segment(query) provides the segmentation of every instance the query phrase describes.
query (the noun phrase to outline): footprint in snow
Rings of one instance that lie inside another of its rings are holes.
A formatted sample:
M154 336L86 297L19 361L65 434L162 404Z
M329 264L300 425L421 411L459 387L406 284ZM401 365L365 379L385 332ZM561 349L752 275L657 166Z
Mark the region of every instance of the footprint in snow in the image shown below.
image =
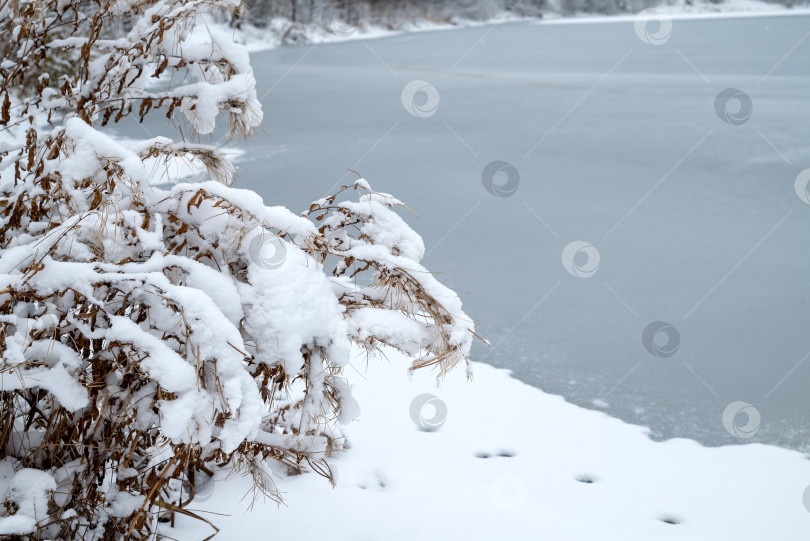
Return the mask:
M475 457L485 459L492 458L493 456L502 457L514 457L516 454L516 452L511 450L500 450L494 453L491 453L483 451L476 452L474 455Z
M360 489L364 490L368 490L368 489L381 491L387 487L388 483L385 476L380 472L378 471L373 473L372 479L365 481L358 482L357 485Z

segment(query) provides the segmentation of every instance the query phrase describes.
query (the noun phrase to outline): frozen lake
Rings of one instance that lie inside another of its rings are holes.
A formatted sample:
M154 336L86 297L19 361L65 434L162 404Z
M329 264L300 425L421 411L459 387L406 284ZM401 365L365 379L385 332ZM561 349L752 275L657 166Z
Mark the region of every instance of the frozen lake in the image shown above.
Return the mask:
M794 191L795 177L810 165L810 15L795 15L674 21L670 38L659 47L643 42L629 20L585 24L515 23L274 50L252 55L265 113L265 132L237 145L247 151L239 163L239 185L258 191L269 204L285 204L297 211L355 177L345 169L357 169L376 190L394 193L422 217L408 220L423 235L429 254L424 262L464 296L465 308L494 346L475 345L473 359L512 369L517 378L581 405L651 428L654 438L690 437L709 445L760 442L810 450L810 315L810 207ZM735 400L752 404L762 419L752 438L733 437L722 423L723 410ZM482 170L495 159L510 163L520 176L516 191L505 198L492 195L482 184ZM402 105L402 88L415 79L435 86L439 107L424 109L425 92L415 97L425 116L414 116ZM741 90L753 106L749 119L732 98L725 123L716 112L716 95L729 87ZM653 345L642 343L644 329L655 320L669 323L678 333L659 331ZM575 240L592 245L569 260L568 270L563 266L563 249ZM515 410L508 397L491 397L505 415L544 414ZM146 128L161 132L159 113Z

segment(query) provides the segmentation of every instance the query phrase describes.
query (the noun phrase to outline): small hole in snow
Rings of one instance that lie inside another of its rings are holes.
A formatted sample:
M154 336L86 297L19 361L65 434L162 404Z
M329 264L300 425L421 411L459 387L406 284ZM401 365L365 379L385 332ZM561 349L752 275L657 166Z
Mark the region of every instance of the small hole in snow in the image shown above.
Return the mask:
M660 521L666 523L666 524L675 525L679 524L681 521L679 518L671 516L664 516L659 518Z
M492 456L488 453L484 452L479 452L474 454L475 457L485 459L489 458Z
M595 478L593 476L587 475L581 475L575 478L579 483L592 484L595 482Z
M514 451L508 450L501 450L497 453L499 457L514 457L516 453Z

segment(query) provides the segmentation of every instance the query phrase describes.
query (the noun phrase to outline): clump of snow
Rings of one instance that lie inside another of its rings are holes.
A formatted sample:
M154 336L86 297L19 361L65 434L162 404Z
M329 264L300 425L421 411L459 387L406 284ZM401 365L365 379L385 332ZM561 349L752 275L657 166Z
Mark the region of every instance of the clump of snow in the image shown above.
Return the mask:
M592 402L593 406L600 409L606 409L609 407L609 403L603 399L602 399L596 398L598 399L593 399Z
M53 477L49 473L39 470L27 468L20 469L14 473L9 472L10 463L7 459L0 463L0 501L12 502L17 508L16 512L10 516L0 517L0 533L5 535L16 534L20 535L30 533L35 530L37 522L46 518L48 514L48 506L49 494L56 489L56 483Z
M23 515L14 515L0 518L0 535L21 535L33 532L36 528L36 522L34 518Z

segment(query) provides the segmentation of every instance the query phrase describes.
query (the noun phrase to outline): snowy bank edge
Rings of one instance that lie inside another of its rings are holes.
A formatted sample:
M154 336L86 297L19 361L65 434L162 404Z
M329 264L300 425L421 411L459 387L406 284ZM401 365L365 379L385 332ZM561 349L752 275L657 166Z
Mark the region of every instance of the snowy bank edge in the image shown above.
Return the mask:
M513 539L534 538L544 532L548 538L573 541L585 538L637 540L759 541L773 524L762 518L772 513L785 529L779 541L798 541L810 522L810 516L802 506L802 490L810 477L810 461L799 452L763 444L706 447L683 437L656 443L648 438L644 428L571 403L513 378L508 370L475 362L476 381L467 383L458 371L450 374L439 387L429 374L404 375L408 362L395 352L385 351L385 356L369 360L355 351L352 362L365 378L355 378L357 398L367 413L346 428L351 447L331 462L339 476L334 490L312 475L278 478L287 506L257 503L258 508L245 515L246 501L239 501L249 487L246 480L217 474L217 490L198 508L232 515L216 521L224 538L259 536L269 515L281 536L299 534L303 523L309 538L317 538L329 531L340 531L348 539L410 540L420 535L435 539L486 539L505 532ZM447 403L448 421L439 431L420 431L409 417L408 400L428 393ZM163 532L181 540L199 539L205 527L180 517L177 528ZM390 512L418 499L422 511L415 516ZM305 502L321 511L317 521L307 514ZM531 416L514 415L528 409Z
M347 35L337 35L316 24L308 24L301 27L305 39L295 45L312 45L384 38L406 34L500 25L505 23L566 24L631 22L637 17L635 13L600 14L582 13L566 15L552 10L541 17L514 15L506 11L486 20L456 19L446 24L424 20L404 22L401 28L391 29L375 25L365 25L357 28ZM810 7L790 7L758 0L732 0L719 4L704 2L691 5L680 3L673 5L662 5L655 8L674 20L719 19L753 17L774 17L792 15L810 15ZM252 53L275 49L287 45L281 42L278 28L292 24L288 20L274 19L263 29L247 23L240 29L230 27L227 23L208 21L207 25L215 31L231 34L233 39Z

